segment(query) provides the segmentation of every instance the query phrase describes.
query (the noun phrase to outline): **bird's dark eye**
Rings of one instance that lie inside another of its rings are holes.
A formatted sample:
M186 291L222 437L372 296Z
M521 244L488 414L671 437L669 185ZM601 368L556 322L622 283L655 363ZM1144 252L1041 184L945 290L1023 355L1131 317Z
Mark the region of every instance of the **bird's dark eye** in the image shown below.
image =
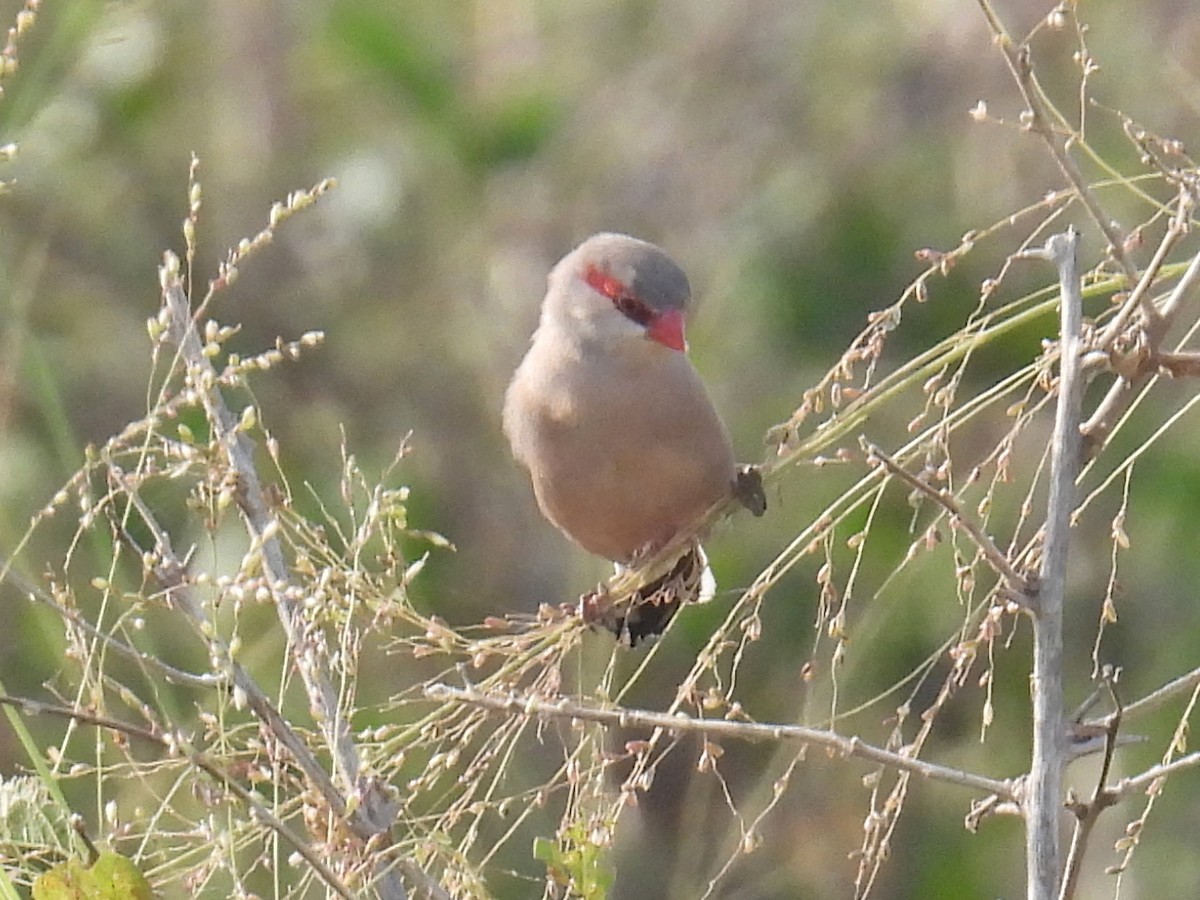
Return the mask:
M654 319L654 313L646 304L634 297L627 295L619 295L613 299L613 303L620 312L628 318L640 325L646 326Z
M615 307L626 317L640 325L646 326L656 317L654 310L629 292L628 288L616 278L601 271L594 266L588 266L585 272L585 280L594 289L611 300Z

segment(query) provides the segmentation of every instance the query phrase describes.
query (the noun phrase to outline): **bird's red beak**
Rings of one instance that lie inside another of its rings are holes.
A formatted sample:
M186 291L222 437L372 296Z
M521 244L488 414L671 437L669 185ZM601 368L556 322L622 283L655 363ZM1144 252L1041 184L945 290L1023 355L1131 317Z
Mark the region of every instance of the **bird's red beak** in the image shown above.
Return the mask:
M682 311L677 309L669 309L655 316L648 325L646 333L649 338L671 349L686 353L687 345L684 332L684 316Z

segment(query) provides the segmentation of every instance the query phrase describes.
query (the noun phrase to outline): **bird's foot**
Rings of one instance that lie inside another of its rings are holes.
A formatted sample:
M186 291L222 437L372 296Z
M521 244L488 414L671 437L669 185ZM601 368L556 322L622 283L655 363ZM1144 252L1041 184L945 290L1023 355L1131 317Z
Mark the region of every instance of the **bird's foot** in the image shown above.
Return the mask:
M619 634L620 624L624 618L615 611L611 596L605 587L601 585L594 590L583 594L579 598L577 610L582 622L589 626L600 625L611 631Z
M733 486L733 497L756 517L762 516L768 507L762 477L761 466L746 464L738 467Z

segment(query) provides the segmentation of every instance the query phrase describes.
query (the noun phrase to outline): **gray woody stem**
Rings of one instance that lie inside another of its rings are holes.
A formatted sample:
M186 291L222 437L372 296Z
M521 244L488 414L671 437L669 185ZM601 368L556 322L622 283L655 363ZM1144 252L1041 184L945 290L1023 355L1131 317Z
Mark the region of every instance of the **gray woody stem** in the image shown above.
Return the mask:
M1059 817L1063 807L1062 777L1066 754L1063 691L1063 614L1070 521L1078 472L1081 442L1082 381L1080 374L1082 299L1076 264L1077 232L1072 229L1049 238L1043 250L1027 251L1023 256L1053 262L1059 271L1061 299L1060 373L1052 449L1049 495L1038 591L1033 606L1034 655L1032 680L1034 729L1032 761L1023 804L1026 827L1027 897L1031 900L1051 900L1057 896L1060 867Z

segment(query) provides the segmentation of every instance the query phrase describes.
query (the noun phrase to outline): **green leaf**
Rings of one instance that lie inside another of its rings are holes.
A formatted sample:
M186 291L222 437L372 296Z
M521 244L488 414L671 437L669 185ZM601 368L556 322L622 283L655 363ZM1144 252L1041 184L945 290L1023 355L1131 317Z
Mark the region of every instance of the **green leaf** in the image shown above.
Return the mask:
M148 881L129 859L113 852L103 852L91 867L85 867L77 860L72 859L44 873L33 884L33 900L153 900L155 895Z
M557 859L558 853L556 844L552 841L543 837L536 837L533 842L533 857L538 860L544 862L549 863Z
M32 886L32 900L86 900L87 895L80 881L86 871L78 861L72 859L44 873L35 880Z
M95 892L91 896L99 900L118 900L118 898L130 898L130 900L152 900L154 894L148 881L140 871L128 858L112 852L102 853L90 870Z

